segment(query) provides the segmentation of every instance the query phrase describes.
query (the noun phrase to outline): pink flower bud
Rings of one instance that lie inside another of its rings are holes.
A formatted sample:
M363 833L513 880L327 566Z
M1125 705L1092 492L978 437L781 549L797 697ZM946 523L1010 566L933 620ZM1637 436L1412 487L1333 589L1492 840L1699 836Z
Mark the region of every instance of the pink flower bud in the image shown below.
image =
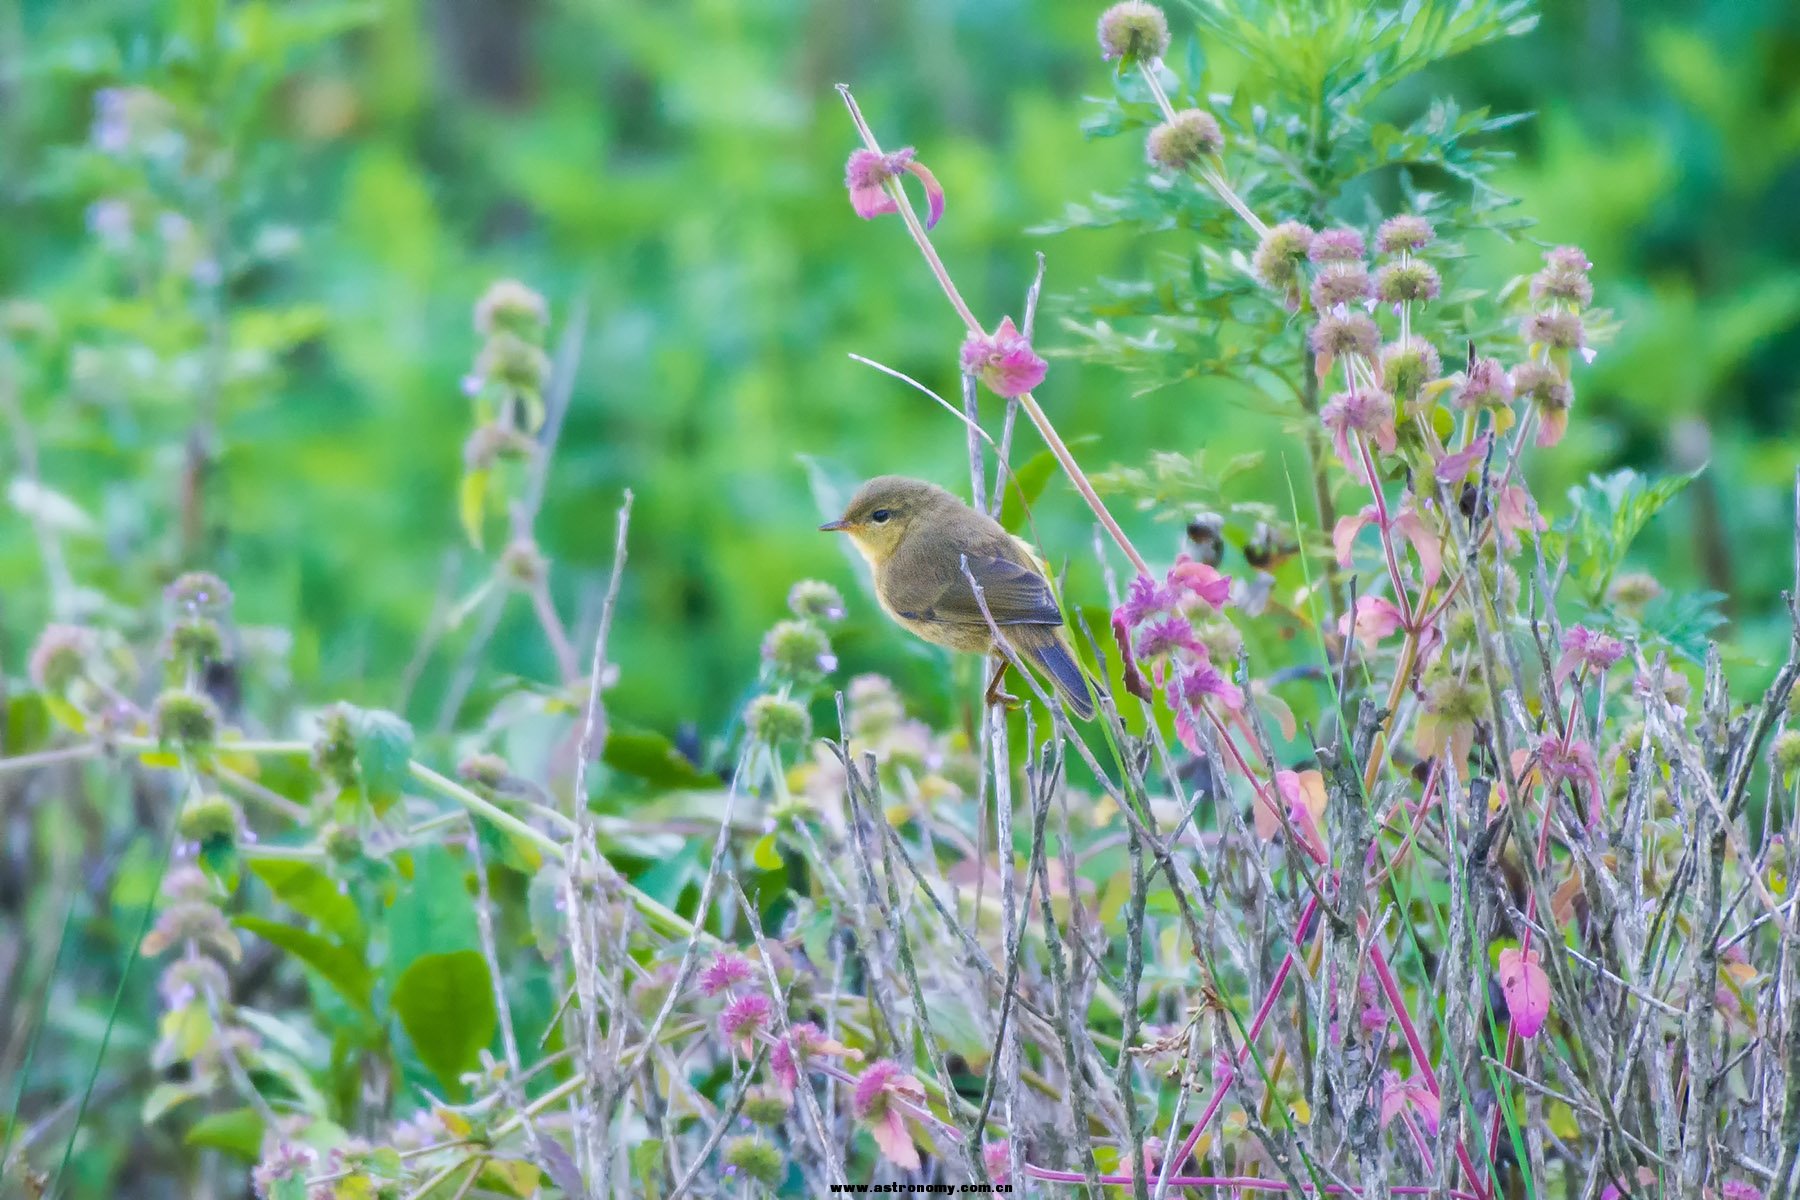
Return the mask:
M1047 372L1047 363L1035 353L1030 343L1008 317L1004 319L994 334L970 333L961 347L961 366L964 373L976 376L992 391L1005 398L1013 398L1030 392L1042 382Z

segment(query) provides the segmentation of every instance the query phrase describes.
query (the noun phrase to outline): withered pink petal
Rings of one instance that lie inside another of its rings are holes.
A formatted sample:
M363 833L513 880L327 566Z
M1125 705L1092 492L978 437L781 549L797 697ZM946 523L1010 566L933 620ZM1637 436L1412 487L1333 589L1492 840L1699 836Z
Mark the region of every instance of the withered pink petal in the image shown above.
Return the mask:
M1475 463L1485 458L1492 435L1483 433L1462 450L1446 454L1437 464L1436 476L1441 482L1452 483L1463 481Z
M920 180L924 188L928 203L928 212L925 225L928 230L934 227L942 217L945 206L945 192L931 171L915 160L909 160L903 168Z
M921 1163L920 1157L903 1118L897 1109L890 1108L871 1125L871 1132L882 1154L896 1165L908 1170L919 1170Z
M1341 568L1349 568L1352 564L1352 552L1354 540L1366 525L1376 517L1376 511L1372 506L1364 508L1360 514L1342 516L1335 525L1333 533L1333 542L1338 564Z

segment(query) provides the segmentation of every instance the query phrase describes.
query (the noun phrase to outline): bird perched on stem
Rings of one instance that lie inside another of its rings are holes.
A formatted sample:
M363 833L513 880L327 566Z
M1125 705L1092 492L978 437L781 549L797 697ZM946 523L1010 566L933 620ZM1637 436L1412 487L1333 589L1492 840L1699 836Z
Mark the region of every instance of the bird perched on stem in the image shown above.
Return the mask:
M1072 711L1086 720L1095 710L1088 683L1068 640L1062 617L1040 564L1028 545L1006 532L1000 524L933 483L900 476L881 476L864 483L840 518L822 525L820 530L845 532L871 566L878 600L893 620L924 640L962 652L998 654L992 631L997 626L1013 651L1045 672ZM1008 663L1001 655L987 687L986 701L993 703L1005 698L1000 688ZM972 578L987 606L985 615L970 582Z

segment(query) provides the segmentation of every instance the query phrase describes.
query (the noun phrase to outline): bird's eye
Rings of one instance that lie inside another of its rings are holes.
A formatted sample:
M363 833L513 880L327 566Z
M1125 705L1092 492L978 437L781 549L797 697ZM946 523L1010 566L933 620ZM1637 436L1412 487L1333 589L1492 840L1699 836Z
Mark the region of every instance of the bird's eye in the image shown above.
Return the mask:
M884 523L888 521L892 515L891 510L885 509L874 510L870 515L870 519L875 523Z

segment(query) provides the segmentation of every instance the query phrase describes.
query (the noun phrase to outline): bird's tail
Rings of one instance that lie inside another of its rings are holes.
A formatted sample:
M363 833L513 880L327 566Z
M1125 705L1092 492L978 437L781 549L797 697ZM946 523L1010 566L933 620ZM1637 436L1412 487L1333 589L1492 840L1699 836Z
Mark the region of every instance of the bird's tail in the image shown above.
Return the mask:
M1060 629L1043 628L1039 635L1025 638L1022 648L1052 681L1072 711L1083 720L1091 718L1095 711L1093 698L1085 674Z

